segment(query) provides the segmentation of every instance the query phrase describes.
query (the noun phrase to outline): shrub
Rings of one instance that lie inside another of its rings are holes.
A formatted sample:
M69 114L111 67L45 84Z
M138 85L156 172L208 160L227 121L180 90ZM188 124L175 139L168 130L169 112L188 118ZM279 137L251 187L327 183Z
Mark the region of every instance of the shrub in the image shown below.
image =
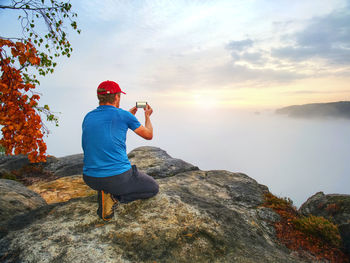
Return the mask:
M270 193L266 193L268 194L265 194L265 201L264 206L267 207L274 209L276 212L284 214L285 213L295 214L296 216L297 212L296 208L293 204L293 201L289 198L283 198L277 197L274 195Z
M324 241L336 247L341 247L341 239L338 228L337 226L328 220L323 217L321 217L310 215L311 216L297 218L292 221L296 229L308 235L311 235Z
M322 217L311 216L305 217L300 215L290 199L288 198L279 198L268 192L265 196L265 202L263 206L271 208L280 215L280 221L273 224L276 230L276 235L280 242L288 247L289 249L298 251L302 250L307 251L315 256L317 260L322 259L326 259L331 262L344 263L349 261L341 250L341 240L337 226L326 219Z

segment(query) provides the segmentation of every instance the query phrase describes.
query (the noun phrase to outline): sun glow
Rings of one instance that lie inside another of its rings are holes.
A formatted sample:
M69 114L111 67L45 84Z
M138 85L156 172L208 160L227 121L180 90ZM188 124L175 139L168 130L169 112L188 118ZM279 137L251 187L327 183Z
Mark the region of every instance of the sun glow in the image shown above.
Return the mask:
M219 100L211 95L198 93L199 94L195 94L192 96L193 100L193 104L197 106L198 107L206 109L207 108L214 108L216 107L220 104Z
M346 100L350 97L350 90L347 88L345 78L341 79L332 78L312 79L313 78L295 81L284 85L282 90L281 85L271 85L267 88L255 88L251 87L247 88L227 87L222 88L218 87L206 88L193 88L191 89L157 93L152 95L152 99L157 101L166 107L173 106L181 106L202 109L230 109L234 108L255 109L273 109L291 105ZM332 86L333 90L326 89L328 86ZM321 86L326 84L326 88Z

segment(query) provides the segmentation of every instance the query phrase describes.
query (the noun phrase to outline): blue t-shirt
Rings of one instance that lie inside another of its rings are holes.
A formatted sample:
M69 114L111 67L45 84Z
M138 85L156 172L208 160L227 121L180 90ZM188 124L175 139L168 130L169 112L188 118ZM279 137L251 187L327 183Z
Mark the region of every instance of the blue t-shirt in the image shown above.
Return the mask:
M142 125L133 114L125 110L108 105L101 105L94 110L88 113L85 117L82 126L82 146L84 153L84 162L83 173L88 176L97 177L106 177L120 174L130 169L131 165L128 159L126 151L126 134L129 128L134 130Z

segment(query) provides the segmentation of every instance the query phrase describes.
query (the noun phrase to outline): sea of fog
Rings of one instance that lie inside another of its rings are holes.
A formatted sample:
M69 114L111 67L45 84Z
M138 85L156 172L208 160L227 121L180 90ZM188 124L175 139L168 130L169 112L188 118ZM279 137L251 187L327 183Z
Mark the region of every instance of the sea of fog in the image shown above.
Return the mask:
M171 110L156 112L151 116L154 129L154 137L152 141L145 141L129 130L127 141L127 148L128 152L137 147L147 145L159 147L165 150L173 157L182 159L197 166L202 170L210 170L217 169L244 173L270 188L271 192L282 197L290 197L296 206L300 206L307 198L317 192L350 194L350 120L340 119L297 119L275 114L271 111L263 111L259 113L253 111L198 109L186 111ZM49 153L58 156L82 152L80 146L81 120L74 118L75 129L72 128L73 123L63 121L63 126L47 139ZM142 112L136 115L143 124L144 120Z

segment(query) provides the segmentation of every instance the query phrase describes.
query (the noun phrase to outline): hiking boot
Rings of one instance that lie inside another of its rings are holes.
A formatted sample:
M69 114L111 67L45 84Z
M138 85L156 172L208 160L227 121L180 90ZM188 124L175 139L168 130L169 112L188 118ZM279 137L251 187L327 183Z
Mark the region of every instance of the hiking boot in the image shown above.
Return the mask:
M118 205L118 200L117 200L110 194L103 191L98 191L98 206L97 213L99 217L105 221L108 221L112 219L114 215L114 210Z

